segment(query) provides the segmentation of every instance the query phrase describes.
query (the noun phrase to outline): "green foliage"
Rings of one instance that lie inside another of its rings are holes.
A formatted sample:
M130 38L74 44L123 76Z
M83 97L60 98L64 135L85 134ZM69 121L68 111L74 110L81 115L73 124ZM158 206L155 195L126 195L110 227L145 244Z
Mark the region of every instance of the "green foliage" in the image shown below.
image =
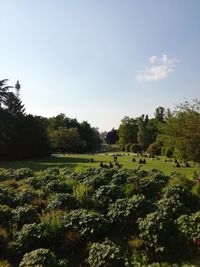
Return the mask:
M95 212L89 211L82 209L78 209L64 214L62 222L64 226L65 229L70 230L74 229L73 230L77 231L81 239L88 240L94 239L105 233L107 230L108 224L107 222L102 215Z
M77 128L70 128L68 129L64 128L60 128L56 130L51 130L49 134L50 141L53 152L70 152L76 153L80 151L83 144L82 142Z
M63 210L67 209L71 210L72 209L76 209L78 207L78 203L76 199L73 195L66 193L60 193L52 196L48 204L47 209L51 211L59 209Z
M117 245L108 239L107 239L102 243L93 243L90 248L89 254L88 261L90 267L111 267L115 266L116 267L121 267L130 266L132 265L127 264L127 260L121 248Z
M187 102L180 104L174 112L169 115L165 124L163 124L161 128L162 134L159 138L163 141L165 148L174 148L174 155L181 159L186 160L200 161L200 122L199 124L200 118L200 101L196 101L191 104Z
M125 145L129 143L136 143L137 141L137 124L136 120L133 119L128 117L125 117L125 118L121 120L121 123L119 127L118 133L119 137L119 141L118 141L120 145Z
M93 199L94 205L98 211L99 210L105 212L109 204L114 203L117 199L122 198L123 198L124 194L123 190L119 187L120 186L109 184L111 185L105 185L96 190L95 194L93 195Z
M47 228L46 224L41 223L39 224L34 223L32 224L25 224L20 231L16 232L15 233L14 239L12 245L13 248L21 252L25 252L29 251L42 247L44 247L46 243L48 233L47 232Z
M132 143L129 143L125 145L125 151L127 152L131 152L130 147L131 149Z
M118 234L122 233L128 235L126 234L130 235L134 233L136 225L136 222L139 217L144 217L145 215L153 210L153 205L142 195L134 195L132 198L128 199L119 199L114 203L109 206L107 216L112 226L113 230L113 226L118 233Z
M0 205L0 225L5 227L9 227L9 224L12 217L12 211L8 206L4 205Z
M149 214L143 219L138 219L139 237L144 241L147 248L148 253L148 257L153 261L158 261L162 259L167 261L174 260L172 261L179 260L181 253L184 253L185 247L182 241L178 236L176 228L174 224L174 220L170 216L170 215L163 212L158 211ZM179 251L177 251L177 247L179 247Z
M156 156L161 155L162 144L161 143L157 141L158 142L151 143L148 148L147 151L151 156Z
M52 253L49 249L39 248L41 249L37 249L25 254L23 257L22 261L20 262L19 267L31 267L29 266L36 267L40 266L45 267L50 267L48 266L54 267L58 267L58 265L56 257L53 252Z
M52 180L42 187L42 188L45 193L45 194L49 195L53 193L72 193L70 192L71 190L68 186L66 182L59 180Z
M33 206L23 206L19 207L18 207L12 211L12 224L14 224L17 228L18 229L23 228L21 227L25 224L38 223L40 221L38 212L37 211Z
M119 138L118 135L118 131L113 128L113 129L106 134L105 140L107 144L116 144L116 142L117 142Z
M200 211L197 212L190 215L183 215L178 218L177 221L178 226L180 231L188 241L193 241L196 246L199 246L200 244Z
M131 144L130 148L130 152L137 153L141 153L142 152L142 148L140 144L136 143L135 144Z
M75 173L65 169L54 168L36 173L31 178L29 170L8 171L2 170L2 181L0 188L0 259L7 259L12 266L19 266L20 262L24 264L30 259L23 254L28 253L32 262L33 257L29 255L35 255L36 266L41 255L36 253L30 254L35 250L42 249L52 251L56 257L55 266L138 266L165 266L164 262L178 266L183 262L198 262L199 244L200 205L198 192L194 193L194 188L198 185L196 181L187 179L183 176L173 173L170 177L154 169L149 172L143 170L107 169L97 168L89 169L81 173ZM102 241L109 237L111 240ZM44 253L44 261L47 254Z
M19 188L19 190L16 195L15 194L14 201L15 205L20 205L31 204L33 200L39 198L39 196L37 192L33 190L29 189L24 189L20 190Z
M26 178L32 177L33 175L33 171L29 168L19 168L21 169L17 169L13 172L13 176L14 176L16 180L20 180Z

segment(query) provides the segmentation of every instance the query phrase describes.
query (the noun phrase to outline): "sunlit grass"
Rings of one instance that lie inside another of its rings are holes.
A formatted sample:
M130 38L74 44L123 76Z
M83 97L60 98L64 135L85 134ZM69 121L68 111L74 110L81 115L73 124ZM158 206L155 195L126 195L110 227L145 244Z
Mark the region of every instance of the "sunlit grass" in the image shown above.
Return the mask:
M66 167L71 168L78 172L92 167L99 167L100 163L109 164L109 162L113 162L113 158L112 154L93 154L95 155L89 154L57 154L47 158L38 160L30 161L8 161L0 162L0 168L21 168L28 167L36 171L45 169L49 167L57 167L62 168ZM186 175L188 177L192 177L194 171L200 172L199 166L193 166L193 163L191 163L191 167L187 168L182 167L178 168L173 166L175 165L171 162L165 162L165 157L161 156L159 160L153 160L149 158L145 158L146 164L141 165L138 162L140 157L132 154L126 154L122 152L120 153L123 156L118 156L118 162L124 166L122 167L130 169L136 168L140 165L140 168L145 170L158 169L162 171L166 174L170 174L172 172L179 172ZM135 157L136 162L131 161ZM92 158L95 162L90 162Z

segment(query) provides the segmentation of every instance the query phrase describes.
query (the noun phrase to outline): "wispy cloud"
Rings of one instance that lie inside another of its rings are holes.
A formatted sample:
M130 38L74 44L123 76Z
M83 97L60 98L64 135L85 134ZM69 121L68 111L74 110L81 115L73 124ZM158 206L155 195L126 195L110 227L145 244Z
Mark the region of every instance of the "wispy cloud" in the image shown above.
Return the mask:
M164 55L160 57L156 56L152 56L149 58L147 66L144 69L141 73L137 76L138 80L143 81L157 81L161 80L165 78L172 72L173 72L175 67L178 62L179 61L175 58L170 58L166 55L164 53Z

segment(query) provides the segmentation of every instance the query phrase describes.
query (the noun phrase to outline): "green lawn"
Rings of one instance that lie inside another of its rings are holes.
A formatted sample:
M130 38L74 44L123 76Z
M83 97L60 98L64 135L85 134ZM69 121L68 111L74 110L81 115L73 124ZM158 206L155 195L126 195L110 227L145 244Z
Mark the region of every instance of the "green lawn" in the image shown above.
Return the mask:
M45 169L49 167L67 167L72 168L77 171L80 171L90 167L98 167L101 162L107 163L113 162L113 158L111 154L97 154L93 155L83 154L61 154L57 155L53 155L50 157L38 160L28 161L4 161L0 162L0 168L19 168L28 167L34 170L41 170ZM167 174L176 171L184 174L190 178L195 170L200 172L199 166L193 166L189 168L177 168L173 166L173 163L165 162L165 158L161 156L159 160L152 160L146 157L146 164L142 165L141 169L148 170L156 168L162 171ZM121 153L124 156L119 156L118 159L119 163L123 164L123 168L136 168L140 165L138 163L139 157L132 155L124 155ZM94 158L94 162L89 162L90 158ZM135 157L136 163L132 162L133 157Z

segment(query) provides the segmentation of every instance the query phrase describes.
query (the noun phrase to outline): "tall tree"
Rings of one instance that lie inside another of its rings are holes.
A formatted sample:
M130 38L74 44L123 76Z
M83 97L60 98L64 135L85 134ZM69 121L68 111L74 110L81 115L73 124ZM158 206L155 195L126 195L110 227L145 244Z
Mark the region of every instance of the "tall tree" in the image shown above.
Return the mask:
M14 115L15 116L21 116L25 115L25 109L24 105L23 105L21 100L12 92L7 92L7 94L4 100L3 101L4 107L5 105L5 110Z
M8 81L8 79L3 79L5 80L0 80L0 109L2 105L2 103L5 99L10 88L12 88L12 86L8 86L6 85Z
M145 151L147 148L149 144L149 138L148 129L147 127L149 119L148 120L148 115L145 116L144 113L142 116L138 118L138 128L137 137L137 141L140 145L143 151Z
M123 119L122 118L121 123L119 127L118 133L119 137L119 141L118 141L120 145L125 145L129 143L136 143L137 141L137 129L138 131L137 121L132 118L130 118L127 116Z
M165 108L161 106L157 108L156 109L155 113L154 116L155 114L155 119L157 122L161 122L161 123L165 121Z
M105 140L107 144L116 144L116 142L117 142L119 138L118 135L118 131L113 128L113 129L106 134Z
M176 110L168 116L166 123L162 125L161 129L162 133L158 138L163 141L165 148L173 148L174 152L174 155L181 159L186 160L200 161L200 102L196 100L192 103L186 102L178 106Z

